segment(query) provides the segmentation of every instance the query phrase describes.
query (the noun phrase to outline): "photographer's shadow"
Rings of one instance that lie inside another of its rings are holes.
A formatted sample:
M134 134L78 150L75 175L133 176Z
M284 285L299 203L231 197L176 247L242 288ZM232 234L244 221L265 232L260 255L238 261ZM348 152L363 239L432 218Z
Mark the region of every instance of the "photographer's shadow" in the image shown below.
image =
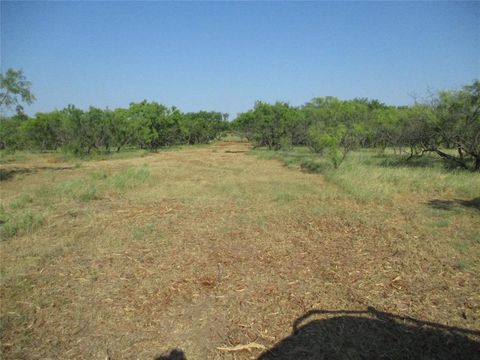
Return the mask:
M402 317L370 308L366 311L337 311L313 310L308 312L294 322L293 333L259 356L258 360L315 359L336 359L340 360L367 359L375 359L403 360L407 359L438 360L480 359L480 331L469 330L422 321L407 317Z

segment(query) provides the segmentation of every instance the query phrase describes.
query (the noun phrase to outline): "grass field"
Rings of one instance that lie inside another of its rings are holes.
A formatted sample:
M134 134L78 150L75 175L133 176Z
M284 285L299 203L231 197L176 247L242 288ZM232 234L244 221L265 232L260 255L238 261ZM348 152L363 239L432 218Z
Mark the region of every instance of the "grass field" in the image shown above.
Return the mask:
M424 351L418 358L433 359L446 346L458 352L456 359L467 358L480 349L480 178L478 174L444 170L439 164L421 159L406 163L392 154L380 155L372 151L353 152L337 171L321 159L301 149L284 153L250 149L246 143L222 142L208 146L190 147L156 153L135 152L87 161L69 160L53 154L15 154L1 160L1 333L2 359L183 359L181 351L187 359L346 359L377 358L400 359ZM443 328L436 324L465 329L466 337L460 336L461 331ZM325 313L319 310L355 311L359 313Z

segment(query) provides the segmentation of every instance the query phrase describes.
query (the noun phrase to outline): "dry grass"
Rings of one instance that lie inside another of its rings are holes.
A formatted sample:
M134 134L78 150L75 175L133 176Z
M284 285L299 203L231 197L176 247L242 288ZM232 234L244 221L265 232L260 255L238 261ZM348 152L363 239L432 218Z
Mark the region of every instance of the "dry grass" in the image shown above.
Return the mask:
M0 194L6 223L29 213L41 215L42 221L33 227L20 228L1 242L1 305L2 357L6 359L74 358L79 359L150 359L173 348L182 349L188 359L251 359L260 355L261 350L228 352L217 349L252 343L270 348L290 334L293 321L312 309L363 310L370 306L382 311L472 330L480 328L479 211L462 190L439 187L422 187L420 191L390 191L391 174L376 177L378 184L370 184L371 192L380 187L382 196L364 196L370 185L355 178L348 184L343 172L336 178L302 172L282 166L280 162L247 155L248 144L225 142L206 147L191 148L134 158L84 162L78 167L38 157L4 165L3 171L22 168L1 182ZM356 358L347 351L342 359ZM416 169L409 169L414 179ZM385 170L375 169L376 175Z

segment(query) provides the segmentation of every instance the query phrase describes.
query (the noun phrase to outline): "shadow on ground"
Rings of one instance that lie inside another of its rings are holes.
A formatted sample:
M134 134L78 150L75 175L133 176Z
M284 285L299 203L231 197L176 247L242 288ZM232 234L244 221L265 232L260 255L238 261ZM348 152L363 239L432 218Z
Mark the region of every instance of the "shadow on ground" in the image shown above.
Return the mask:
M312 310L301 317L294 322L292 334L261 355L257 360L310 359L337 359L341 360L362 359L388 359L392 360L409 359L472 359L480 355L480 331L473 331L426 322L382 312L369 307L369 311L334 311Z
M41 171L52 171L71 170L74 168L72 167L33 167L31 168L16 168L4 169L0 169L0 181L4 181L8 180L12 178L16 175L23 174L28 174L35 173Z
M370 308L366 311L338 311L316 310L309 311L294 322L292 334L282 340L259 356L256 360L279 360L302 359L306 360L333 359L339 360L372 359L406 360L410 359L439 360L456 359L478 359L480 352L480 331L464 329L403 317ZM156 360L186 360L184 353L179 350L173 350L169 355L157 357Z
M186 360L186 358L183 352L183 351L176 349L174 350L172 350L169 354L156 357L155 360Z
M428 202L427 205L435 209L446 210L450 210L456 207L466 207L475 209L480 210L480 197L469 200L457 199L449 200L445 200L435 199Z

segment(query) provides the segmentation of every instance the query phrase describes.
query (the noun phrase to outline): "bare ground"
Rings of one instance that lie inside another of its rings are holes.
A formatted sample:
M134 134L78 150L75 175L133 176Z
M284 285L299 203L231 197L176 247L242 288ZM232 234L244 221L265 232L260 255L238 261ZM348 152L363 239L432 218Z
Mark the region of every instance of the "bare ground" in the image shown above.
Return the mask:
M422 210L434 196L423 198L415 194L386 203L357 201L320 176L285 168L277 161L257 159L244 153L249 146L239 143L223 143L201 148L155 154L133 159L86 162L79 168L54 171L47 169L69 167L63 164L36 164L37 170L14 174L1 183L1 196L6 204L22 191L31 191L42 184L74 178L99 170L113 172L127 166L149 165L153 183L124 192L105 192L100 198L84 203L65 201L51 210L45 224L32 233L17 236L1 243L2 357L30 359L60 358L85 359L153 359L161 354L167 357L172 349L180 349L187 359L323 358L315 348L308 348L310 339L290 337L294 320L314 309L366 311L370 306L381 312L474 331L467 335L475 342L459 345L470 352L478 350L480 319L480 278L476 270L460 270L455 266L457 254L449 241L464 227L477 228L479 217L477 208L466 208L434 242ZM310 324L323 319L320 331L357 340L323 349L325 358L353 359L368 358L402 358L402 353L375 353L375 348L358 351L358 338L365 336L364 342L398 340L390 349L405 347L400 334L414 334L429 325L415 323L406 329L378 327L378 316L371 312L367 317L347 317L332 324L332 315L316 313ZM244 351L218 350L253 343L280 352L264 352L261 348ZM9 164L5 170L27 168L29 164ZM362 321L371 318L374 332ZM408 320L398 320L399 326L406 326ZM478 246L471 250L478 260ZM392 323L382 319L382 326Z

